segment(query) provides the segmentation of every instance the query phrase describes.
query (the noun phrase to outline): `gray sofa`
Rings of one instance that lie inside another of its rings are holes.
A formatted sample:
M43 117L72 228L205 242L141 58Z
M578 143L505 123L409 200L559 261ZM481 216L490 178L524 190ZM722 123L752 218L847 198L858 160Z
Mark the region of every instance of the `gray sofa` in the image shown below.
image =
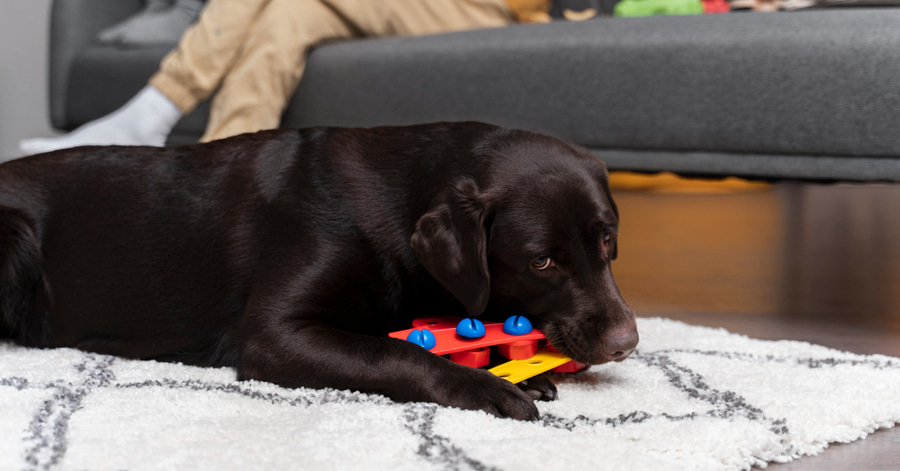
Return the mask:
M476 120L551 134L588 147L615 169L719 176L730 175L771 179L900 181L900 8L867 8L760 14L756 13L638 18L603 18L581 23L561 22L413 38L398 38L331 43L314 49L299 87L282 119L283 127L396 125L437 121ZM140 8L140 0L60 0L53 3L51 33L51 115L53 126L66 131L118 108L143 86L169 48L122 49L97 45L93 40L99 29L118 22ZM205 103L178 124L170 143L194 142L203 130L209 106Z

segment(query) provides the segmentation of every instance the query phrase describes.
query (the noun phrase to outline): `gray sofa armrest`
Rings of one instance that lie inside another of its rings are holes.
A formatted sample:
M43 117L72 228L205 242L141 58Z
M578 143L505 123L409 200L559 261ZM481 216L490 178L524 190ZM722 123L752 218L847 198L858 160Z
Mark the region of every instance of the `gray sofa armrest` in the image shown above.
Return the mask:
M108 26L118 23L130 15L140 10L143 4L142 0L53 0L51 14L49 64L49 97L51 125L58 129L70 129L73 124L67 122L65 107L70 67L79 50L93 42L98 32Z

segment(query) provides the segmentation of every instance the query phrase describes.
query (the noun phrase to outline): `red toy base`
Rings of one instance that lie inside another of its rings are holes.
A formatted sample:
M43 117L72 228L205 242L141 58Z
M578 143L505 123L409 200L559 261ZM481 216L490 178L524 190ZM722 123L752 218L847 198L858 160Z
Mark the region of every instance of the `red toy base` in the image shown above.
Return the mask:
M499 354L508 359L513 360L524 360L532 357L537 353L538 347L538 342L535 340L522 340L507 344L498 345L498 350Z
M468 367L478 368L489 365L490 359L490 347L485 347L480 349L449 354L449 359L454 362Z
M552 371L556 373L575 373L583 370L588 366L584 364L573 360L554 369Z

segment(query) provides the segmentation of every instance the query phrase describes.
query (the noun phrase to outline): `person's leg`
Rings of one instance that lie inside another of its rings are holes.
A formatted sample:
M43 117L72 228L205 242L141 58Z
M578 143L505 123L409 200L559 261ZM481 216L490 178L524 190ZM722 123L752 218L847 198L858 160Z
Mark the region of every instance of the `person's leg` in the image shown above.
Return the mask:
M160 69L148 82L161 91L181 109L184 114L194 109L198 103L211 95L220 85L224 77L230 72L241 53L248 36L271 0L209 0L202 12L197 23L186 31L182 37L177 48L170 52L161 62Z
M433 34L474 29L506 26L516 22L516 18L511 10L506 0L384 0L376 2L369 0L321 0L350 20L355 28L370 36L404 36Z
M287 101L292 95L302 75L308 50L317 43L329 39L354 37L355 33L349 28L344 19L320 0L273 0L262 12L247 36L239 56L213 99L209 121L201 143L239 134L278 127L280 118Z
M119 110L89 123L66 135L54 138L27 139L20 142L20 150L27 155L83 145L148 145L161 146L181 115L190 111L217 88L234 63L255 20L270 0L209 0L197 23L186 31L177 47L163 59L160 69L149 81L149 85Z
M506 26L516 21L504 0L322 0L272 0L252 29L241 54L213 101L209 124L201 141L205 142L243 133L278 127L280 118L301 77L309 48L323 40L359 36L415 35L480 28Z

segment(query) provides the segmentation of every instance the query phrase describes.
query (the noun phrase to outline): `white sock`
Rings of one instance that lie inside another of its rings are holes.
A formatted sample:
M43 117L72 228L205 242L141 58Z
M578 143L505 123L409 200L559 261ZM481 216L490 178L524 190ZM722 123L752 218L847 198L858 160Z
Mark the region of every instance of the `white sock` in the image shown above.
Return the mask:
M24 155L29 155L67 148L86 145L140 145L163 146L168 135L182 115L178 107L167 97L154 87L148 85L120 109L106 116L86 124L66 135L53 138L40 138L21 140L19 146Z

